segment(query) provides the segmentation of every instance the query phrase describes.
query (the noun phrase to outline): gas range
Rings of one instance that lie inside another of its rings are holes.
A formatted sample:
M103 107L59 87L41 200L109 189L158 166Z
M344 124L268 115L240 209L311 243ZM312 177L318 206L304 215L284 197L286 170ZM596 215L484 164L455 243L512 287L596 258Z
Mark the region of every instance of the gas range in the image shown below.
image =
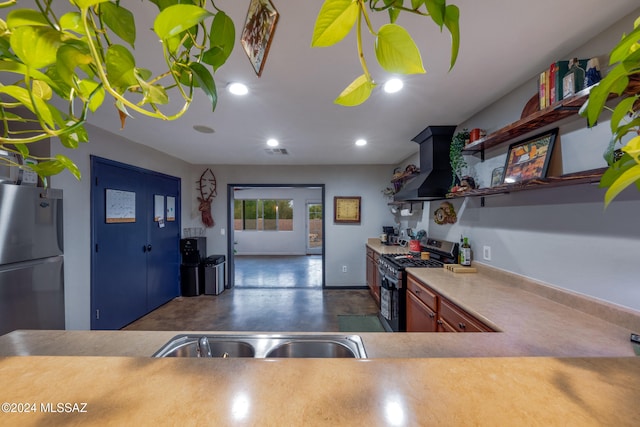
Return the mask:
M379 257L378 264L380 291L380 319L386 331L400 332L405 330L406 320L406 287L407 277L406 268L441 268L446 264L452 264L456 262L458 253L458 243L432 239L424 239L421 243L422 252L428 252L429 259L422 259L422 253L384 254Z
M424 252L428 252L429 259L422 259L421 253L412 253L384 254L379 257L378 266L381 274L402 280L405 268L441 268L446 264L450 264L455 263L457 259L458 247L457 243L433 239L427 239L421 242L421 246Z

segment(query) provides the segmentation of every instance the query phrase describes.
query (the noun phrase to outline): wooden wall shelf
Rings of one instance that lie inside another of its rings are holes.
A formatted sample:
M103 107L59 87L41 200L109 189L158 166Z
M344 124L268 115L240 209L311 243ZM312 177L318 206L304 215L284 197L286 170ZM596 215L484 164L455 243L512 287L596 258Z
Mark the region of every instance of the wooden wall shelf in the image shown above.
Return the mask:
M561 120L578 114L579 110L588 98L591 90L595 86L591 86L572 96L555 103L546 109L537 111L490 134L483 138L465 146L462 153L474 153L481 152L484 159L484 150L509 142L518 137L552 124ZM640 93L640 77L632 77L622 96L629 95L633 96ZM615 94L610 94L609 99L617 98Z
M550 177L538 179L534 179L514 184L503 184L495 187L475 189L457 193L448 193L446 198L477 197L500 194L506 194L514 192L546 188L550 188L599 182L603 174L607 168L601 168L599 169L589 170L556 177Z

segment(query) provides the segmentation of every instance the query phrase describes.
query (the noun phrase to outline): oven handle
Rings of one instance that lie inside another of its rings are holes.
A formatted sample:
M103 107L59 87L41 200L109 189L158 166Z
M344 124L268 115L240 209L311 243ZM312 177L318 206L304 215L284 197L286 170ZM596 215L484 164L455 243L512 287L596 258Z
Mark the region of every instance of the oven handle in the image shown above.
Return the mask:
M381 287L388 289L398 288L400 286L398 286L400 282L397 277L392 277L387 275L382 272L380 272L381 283ZM390 283L393 286L389 286Z

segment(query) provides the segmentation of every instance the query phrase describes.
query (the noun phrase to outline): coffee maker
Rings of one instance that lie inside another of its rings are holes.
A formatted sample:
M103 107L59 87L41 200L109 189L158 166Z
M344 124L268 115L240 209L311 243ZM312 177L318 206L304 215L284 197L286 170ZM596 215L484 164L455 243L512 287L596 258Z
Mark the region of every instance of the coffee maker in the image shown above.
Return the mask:
M397 234L393 226L383 226L383 233L381 236L381 242L386 245L393 245L397 244Z

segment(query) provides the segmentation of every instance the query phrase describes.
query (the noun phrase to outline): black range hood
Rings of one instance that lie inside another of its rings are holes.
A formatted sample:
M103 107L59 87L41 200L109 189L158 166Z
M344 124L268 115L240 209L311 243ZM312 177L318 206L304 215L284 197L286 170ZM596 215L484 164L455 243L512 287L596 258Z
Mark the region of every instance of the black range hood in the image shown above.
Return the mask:
M420 145L420 174L406 182L399 192L394 195L394 201L424 201L444 198L451 186L452 180L452 169L450 163L450 147L456 126L429 126L411 140Z

